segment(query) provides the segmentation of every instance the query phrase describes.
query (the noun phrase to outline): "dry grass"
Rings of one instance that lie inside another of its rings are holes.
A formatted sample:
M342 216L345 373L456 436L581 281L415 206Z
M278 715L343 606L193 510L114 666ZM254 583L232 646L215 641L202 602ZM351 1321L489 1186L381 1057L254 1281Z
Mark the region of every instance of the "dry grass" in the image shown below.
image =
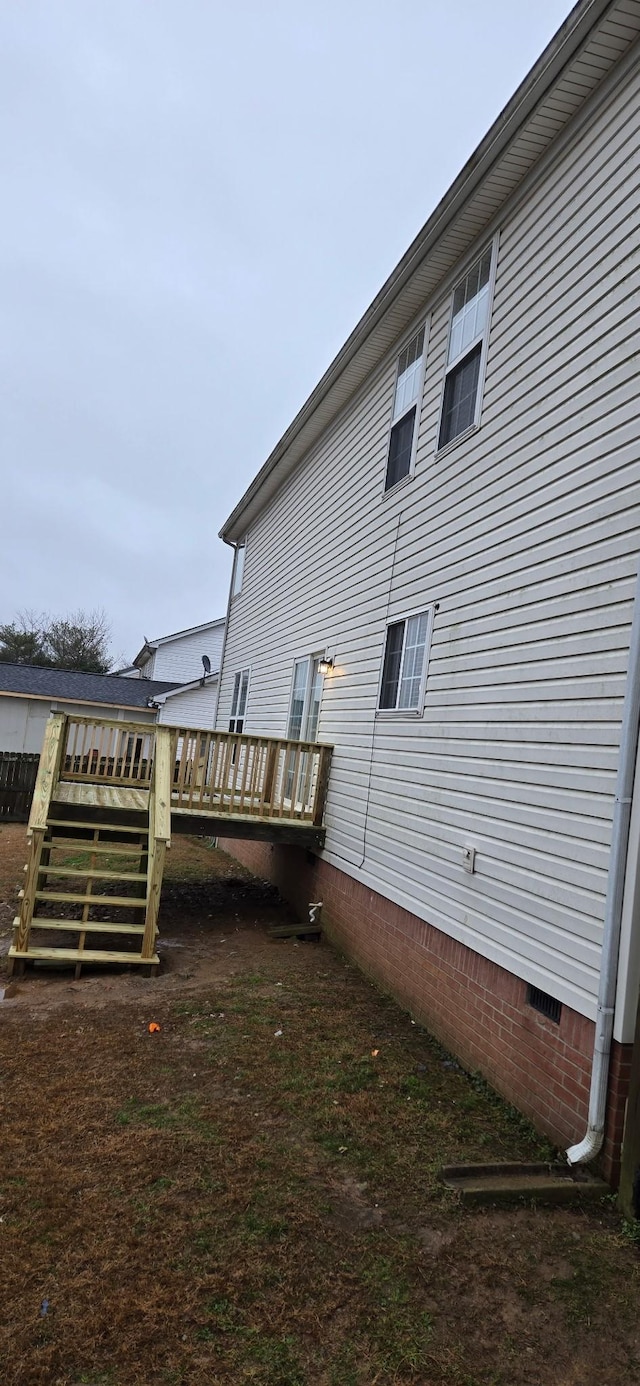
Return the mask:
M3 1175L0 1181L3 1310L0 1328L0 1379L5 1386L201 1386L248 1382L271 1386L623 1386L640 1380L640 1342L637 1317L640 1265L608 1203L593 1213L523 1209L464 1215L437 1182L441 1162L477 1158L534 1158L546 1153L525 1123L458 1067L418 1026L326 947L268 942L254 922L263 909L246 878L229 860L190 842L182 862L174 855L169 899L173 910L184 879L192 929L204 932L196 975L174 973L173 991L136 978L109 992L106 979L81 981L66 1002L63 981L27 984L19 1001L1 1014ZM176 913L166 920L175 937L181 925ZM216 919L205 923L213 897L218 900Z

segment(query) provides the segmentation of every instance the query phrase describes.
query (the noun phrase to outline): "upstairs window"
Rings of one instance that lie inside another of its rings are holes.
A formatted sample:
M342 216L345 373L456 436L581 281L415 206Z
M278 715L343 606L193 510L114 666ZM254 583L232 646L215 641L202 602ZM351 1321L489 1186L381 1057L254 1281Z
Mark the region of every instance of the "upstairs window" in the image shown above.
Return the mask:
M243 579L245 553L246 545L243 543L237 545L235 550L231 592L231 596L234 597L241 591Z
M419 395L421 386L425 336L425 331L423 327L401 352L398 360L385 486L385 490L389 490L410 473L413 458Z
M489 320L494 252L493 245L488 247L466 276L454 289L444 393L438 447L443 448L478 422L481 389L480 384L483 371Z
M431 623L430 609L391 624L387 628L379 701L380 711L419 712L423 703L427 656Z
M229 731L241 734L243 730L246 710L250 672L249 667L236 672L235 676L230 719L229 724Z

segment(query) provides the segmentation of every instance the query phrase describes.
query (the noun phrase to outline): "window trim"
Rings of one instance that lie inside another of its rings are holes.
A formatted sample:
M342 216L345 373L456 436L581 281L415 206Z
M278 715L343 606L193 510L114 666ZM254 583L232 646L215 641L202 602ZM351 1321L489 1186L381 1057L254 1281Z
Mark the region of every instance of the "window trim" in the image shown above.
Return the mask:
M445 364L441 388L437 423L435 457L438 459L475 433L480 427L492 316L499 247L500 234L499 229L468 261L463 273L456 276L449 291L448 323L445 356ZM454 294L456 290L489 248L491 249L491 266L488 284L487 320L482 336L477 338L449 365L448 358L452 331ZM477 347L480 341L482 346L473 422L454 438L439 447L439 442L442 426L446 387L448 378Z
M234 671L233 679L232 694L228 723L228 730L229 734L243 735L246 721L246 714L249 698L249 694L251 683L252 666L244 666ZM233 716L233 711L236 683L239 679L238 687L240 692L242 684L242 677L245 672L248 676L244 710L242 717ZM238 729L237 724L238 720L242 723L242 727ZM232 722L237 725L231 726Z
M396 615L385 622L376 704L375 717L380 720L407 720L414 721L423 717L432 637L436 607L436 603L432 602ZM402 621L405 623L405 633L403 637L402 652L398 684L400 689L405 653L406 626L411 617L427 615L427 628L418 702L417 708L380 708L388 632L390 627Z
M391 405L391 415L386 436L385 461L382 492L384 496L395 494L398 489L409 482L414 474L423 403L431 314L429 313L418 321L402 341L394 356L395 369ZM420 332L424 331L424 339L416 398L396 419L392 418L398 379L398 369L400 356ZM387 487L386 483L392 434L393 430L414 407L416 411L413 433L409 470L392 485Z
M246 554L246 539L235 545L231 582L231 600L241 593L243 585ZM237 578L238 567L240 568L239 577L239 581Z

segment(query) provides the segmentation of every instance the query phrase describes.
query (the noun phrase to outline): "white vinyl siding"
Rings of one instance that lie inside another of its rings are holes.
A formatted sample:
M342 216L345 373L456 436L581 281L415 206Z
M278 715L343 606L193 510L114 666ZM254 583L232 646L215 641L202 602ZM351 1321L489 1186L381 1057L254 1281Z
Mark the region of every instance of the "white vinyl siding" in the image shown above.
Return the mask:
M207 629L173 637L164 643L159 644L149 665L144 668L144 676L166 682L191 682L203 675L202 655L207 655L211 662L211 669L214 673L220 666L224 628L224 620Z
M218 681L210 681L201 686L178 693L165 700L158 713L158 722L162 724L181 727L200 728L205 730L212 729L215 725L218 690Z
M412 486L383 493L397 366L397 349L251 527L252 601L231 610L219 724L228 716L235 668L252 663L251 731L286 734L293 664L303 650L332 649L335 667L325 684L317 736L335 745L329 788L325 856L329 862L495 962L592 1018L595 1012L616 764L640 530L638 510L640 403L636 381L640 264L633 252L640 233L640 155L636 138L640 74L637 65L567 147L501 222L480 430L436 455L449 338L451 289L415 310L432 317ZM386 627L436 602L422 717L407 720L376 716ZM462 848L469 843L477 850L475 874L463 872ZM487 230L479 232L478 255L487 245Z

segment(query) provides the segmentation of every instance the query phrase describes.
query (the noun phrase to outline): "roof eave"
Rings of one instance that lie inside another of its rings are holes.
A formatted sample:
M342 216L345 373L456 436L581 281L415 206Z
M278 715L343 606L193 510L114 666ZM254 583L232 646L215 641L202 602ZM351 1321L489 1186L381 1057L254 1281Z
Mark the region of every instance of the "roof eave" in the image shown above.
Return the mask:
M493 124L379 292L220 530L219 537L229 544L236 544L262 506L254 504L266 482L283 460L292 444L367 340L376 325L384 316L418 266L432 251L445 230L462 209L496 160L503 153L531 112L584 42L591 30L612 4L612 0L579 0Z
M192 691L197 688L207 686L219 680L219 669L206 676L197 679L185 684L179 685L174 688L156 696L153 700L154 704L163 705L166 700L186 692Z

